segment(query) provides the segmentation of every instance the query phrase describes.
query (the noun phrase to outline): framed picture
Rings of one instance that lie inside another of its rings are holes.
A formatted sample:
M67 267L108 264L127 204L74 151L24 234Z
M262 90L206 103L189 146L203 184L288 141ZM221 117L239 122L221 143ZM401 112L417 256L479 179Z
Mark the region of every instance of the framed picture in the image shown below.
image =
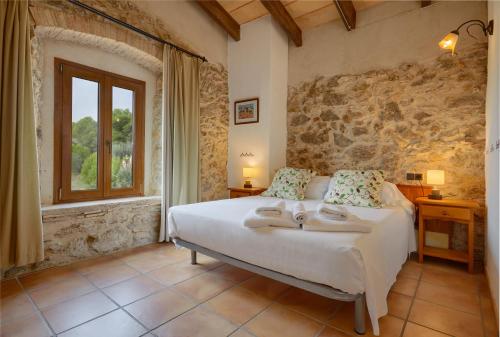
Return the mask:
M235 101L234 106L234 121L235 125L244 124L255 123L259 122L259 98L253 98L251 99L247 99L243 100Z

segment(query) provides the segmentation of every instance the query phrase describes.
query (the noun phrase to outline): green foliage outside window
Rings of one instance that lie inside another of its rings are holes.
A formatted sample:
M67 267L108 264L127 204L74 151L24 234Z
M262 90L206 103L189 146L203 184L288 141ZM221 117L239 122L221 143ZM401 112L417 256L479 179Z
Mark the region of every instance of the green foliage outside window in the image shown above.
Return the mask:
M72 184L79 189L95 189L97 186L97 145L98 125L96 121L90 117L85 117L76 122L73 122L72 131ZM111 175L113 188L124 188L132 186L132 163L133 141L133 114L127 109L114 109L112 117L112 160Z

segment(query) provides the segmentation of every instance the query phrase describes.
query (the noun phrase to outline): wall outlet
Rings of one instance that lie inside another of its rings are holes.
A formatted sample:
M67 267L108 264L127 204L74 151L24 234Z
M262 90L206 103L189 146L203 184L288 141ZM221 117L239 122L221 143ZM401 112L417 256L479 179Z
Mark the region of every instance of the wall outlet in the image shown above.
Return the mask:
M421 173L415 173L414 176L414 180L421 181L423 180L423 174Z
M406 180L415 180L415 174L413 173L406 173Z

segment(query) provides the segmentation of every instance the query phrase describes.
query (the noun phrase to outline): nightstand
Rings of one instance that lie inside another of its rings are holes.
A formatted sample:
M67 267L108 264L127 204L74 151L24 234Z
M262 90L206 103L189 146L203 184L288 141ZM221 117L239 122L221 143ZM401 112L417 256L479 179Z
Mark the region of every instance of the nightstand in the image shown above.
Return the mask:
M419 207L419 262L423 263L424 256L432 256L460 262L467 263L469 272L473 272L474 235L474 210L479 207L477 202L469 200L455 200L451 199L437 200L430 199L426 197L420 197L415 200ZM468 225L468 248L467 252L427 246L425 246L425 221L429 219L456 222Z
M230 198L236 198L252 196L259 195L267 189L265 188L258 187L246 188L237 188L231 187L227 189L230 191Z

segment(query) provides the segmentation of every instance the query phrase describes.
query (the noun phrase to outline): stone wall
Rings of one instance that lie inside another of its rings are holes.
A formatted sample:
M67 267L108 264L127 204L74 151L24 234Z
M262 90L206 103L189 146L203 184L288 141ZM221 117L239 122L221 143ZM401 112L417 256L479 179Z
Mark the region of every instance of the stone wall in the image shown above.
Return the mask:
M475 199L484 207L485 184L484 179L485 105L487 45L478 43L462 51L455 58L447 53L431 62L419 64L403 64L397 68L328 77L318 77L289 88L288 101L288 128L287 165L315 169L321 174L332 174L339 169L384 169L389 181L404 182L406 172L424 172L428 169L444 169L446 176L446 185L441 188L443 192L457 198ZM480 209L477 217L476 250L475 259L482 264L484 245L484 209ZM465 227L456 225L451 245L461 250L466 244Z
M217 65L206 63L201 65L200 84L200 170L201 200L204 201L227 198L227 168L229 113L228 108L229 101L228 96L228 76L227 72L222 65Z
M29 266L9 269L4 275L8 277L25 272L52 266L70 263L80 259L89 258L155 242L158 240L160 217L160 209L161 199L157 197L149 197L130 200L124 199L108 203L71 207L59 206L48 206L42 210L44 233L44 245L45 259L40 263Z

